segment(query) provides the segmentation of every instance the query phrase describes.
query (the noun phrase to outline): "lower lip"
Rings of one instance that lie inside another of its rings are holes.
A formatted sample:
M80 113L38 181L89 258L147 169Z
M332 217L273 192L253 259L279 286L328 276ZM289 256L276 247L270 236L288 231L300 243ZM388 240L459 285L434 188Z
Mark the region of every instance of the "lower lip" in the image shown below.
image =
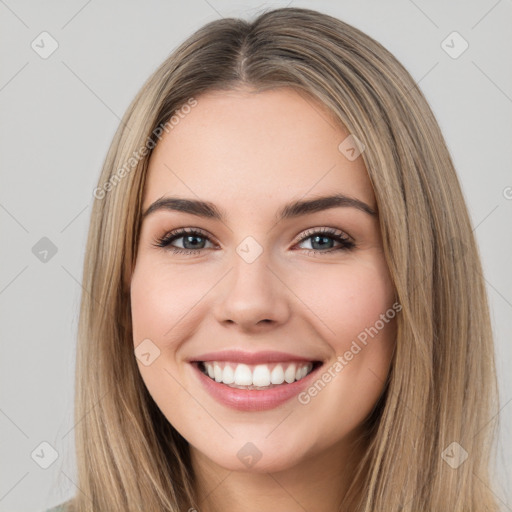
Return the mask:
M285 384L266 390L245 390L231 387L225 384L215 381L201 371L197 363L191 363L202 384L214 399L226 406L242 411L262 411L275 408L283 404L297 395L307 387L315 376L322 365L320 365L311 372L305 377L300 380L290 384Z

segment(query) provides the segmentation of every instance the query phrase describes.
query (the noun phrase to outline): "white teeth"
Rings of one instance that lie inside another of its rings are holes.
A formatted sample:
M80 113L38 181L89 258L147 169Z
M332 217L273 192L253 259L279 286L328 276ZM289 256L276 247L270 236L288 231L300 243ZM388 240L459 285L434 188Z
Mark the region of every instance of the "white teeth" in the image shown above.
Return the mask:
M269 368L265 365L259 365L254 368L252 379L252 385L261 387L270 385L271 381Z
M215 361L203 362L206 374L217 382L221 382L225 384L235 386L253 386L259 388L266 388L285 383L289 384L302 379L312 370L313 363L287 363L250 365Z
M214 363L214 377L217 382L221 382L223 377L223 371L218 364L219 363Z
M238 385L252 385L253 383L252 378L252 374L250 369L248 365L242 364L238 364L235 370L234 377L234 383Z
M296 369L295 364L291 363L293 364L289 365L285 372L284 376L287 383L291 383L295 381L296 371Z
M284 372L283 368L280 363L272 370L271 375L271 383L275 385L283 384L284 380Z
M229 365L225 365L223 372L223 375L222 382L226 384L231 384L235 382L235 378L233 368Z

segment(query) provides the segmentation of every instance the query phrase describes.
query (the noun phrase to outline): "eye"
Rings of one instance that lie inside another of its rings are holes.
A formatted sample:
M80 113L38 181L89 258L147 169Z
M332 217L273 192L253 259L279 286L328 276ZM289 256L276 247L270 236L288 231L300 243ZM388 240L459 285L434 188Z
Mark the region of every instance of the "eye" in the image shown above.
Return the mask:
M321 253L330 253L340 251L347 251L355 248L355 243L346 235L342 232L333 228L324 228L308 230L300 240L299 243L302 243L306 241L310 241L311 249L306 249L307 252L313 252L314 254ZM332 240L341 244L337 247L326 247L332 244L331 243ZM328 249L326 250L321 250L322 247ZM320 250L316 248L320 246Z
M157 238L153 244L155 247L172 249L173 254L197 254L205 249L204 243L212 243L210 237L201 230L197 228L182 228L165 234L162 238ZM310 240L311 249L304 249L307 253L322 254L340 251L347 251L355 248L355 243L346 235L342 232L333 228L324 227L309 230L299 239L298 245ZM181 247L176 247L173 243L178 240L182 240ZM333 241L339 243L338 247L329 247Z
M181 254L184 253L198 253L204 248L200 246L206 241L210 241L209 237L197 228L182 228L168 233L162 237L157 239L153 245L162 248L172 247L173 252ZM173 242L182 239L182 247L170 246Z

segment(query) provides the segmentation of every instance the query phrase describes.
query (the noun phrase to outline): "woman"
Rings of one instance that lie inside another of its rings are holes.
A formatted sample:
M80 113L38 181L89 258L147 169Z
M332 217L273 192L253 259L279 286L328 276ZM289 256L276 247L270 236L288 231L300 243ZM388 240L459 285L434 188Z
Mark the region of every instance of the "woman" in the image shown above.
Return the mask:
M266 12L251 22L226 18L205 25L180 46L148 80L128 109L107 156L95 195L85 263L76 377L76 438L79 494L67 504L72 511L250 511L254 510L377 511L497 511L488 476L492 423L497 403L491 330L482 271L464 199L444 140L427 102L406 70L379 43L347 24L314 10L286 8Z

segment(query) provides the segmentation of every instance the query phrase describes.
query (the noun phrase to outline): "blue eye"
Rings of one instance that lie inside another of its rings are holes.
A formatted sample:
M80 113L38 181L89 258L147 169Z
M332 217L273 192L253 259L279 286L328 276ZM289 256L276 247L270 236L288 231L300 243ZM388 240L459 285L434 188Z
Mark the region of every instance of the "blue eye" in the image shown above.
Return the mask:
M355 248L355 243L346 235L341 231L331 228L322 228L320 229L314 229L306 232L299 243L303 243L304 241L311 240L312 249L307 249L308 251L312 251L315 253L326 253L335 252L341 250L349 250ZM323 250L315 249L314 246L326 248L326 244L329 245L332 240L340 244L338 247L327 247L327 250Z
M197 253L204 249L202 247L197 247L206 241L210 241L209 237L205 235L199 230L196 228L191 228L189 229L180 229L167 234L157 240L155 246L163 248L171 247L174 253ZM183 248L171 246L174 241L180 239L183 239Z
M208 242L213 244L208 236L200 230L196 228L183 229L183 228L168 233L162 237L157 239L153 245L160 248L166 248L176 254L197 254L205 249L204 244ZM355 243L346 235L341 231L331 228L321 228L307 231L298 243L301 244L311 239L311 249L302 249L309 253L320 254L351 250L355 247ZM178 240L182 240L182 247L177 247L171 244ZM331 247L333 241L340 245L337 247ZM320 247L320 250L314 247Z

